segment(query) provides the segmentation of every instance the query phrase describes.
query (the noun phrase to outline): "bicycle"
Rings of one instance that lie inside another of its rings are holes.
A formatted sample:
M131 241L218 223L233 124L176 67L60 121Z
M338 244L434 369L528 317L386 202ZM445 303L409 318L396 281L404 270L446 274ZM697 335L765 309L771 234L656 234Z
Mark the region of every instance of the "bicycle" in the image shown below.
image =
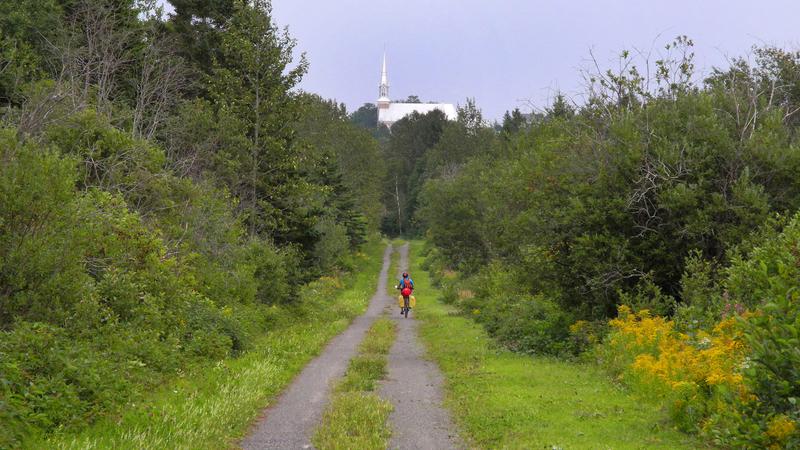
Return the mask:
M407 318L409 312L412 308L411 303L411 297L413 294L413 290L410 295L406 296L401 294L403 301L402 305L400 306L401 310L400 309L400 314ZM399 286L398 289L400 289Z

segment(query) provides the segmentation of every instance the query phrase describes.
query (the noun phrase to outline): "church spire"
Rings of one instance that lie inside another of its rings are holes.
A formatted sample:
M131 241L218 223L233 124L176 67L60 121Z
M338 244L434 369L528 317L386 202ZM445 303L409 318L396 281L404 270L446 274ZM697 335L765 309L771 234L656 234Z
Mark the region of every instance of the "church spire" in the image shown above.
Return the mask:
M379 89L379 102L384 101L388 102L389 100L388 94L389 88L386 60L386 53L384 49L382 66L381 79L381 83Z

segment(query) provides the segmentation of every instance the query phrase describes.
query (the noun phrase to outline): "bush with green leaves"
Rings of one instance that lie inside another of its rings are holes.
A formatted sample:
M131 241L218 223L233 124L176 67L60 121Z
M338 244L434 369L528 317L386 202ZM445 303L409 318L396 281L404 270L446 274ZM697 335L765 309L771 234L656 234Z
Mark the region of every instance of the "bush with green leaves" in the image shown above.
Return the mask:
M455 281L439 277L446 299L464 307L500 341L519 351L559 353L572 346L580 351L603 332L601 324L616 316L620 305L661 315L690 339L708 334L726 317L749 310L753 314L743 324L744 339L753 347L744 375L757 401L737 403L735 397L728 398L730 417L718 417L709 431L720 444L743 447L796 446L797 329L795 289L799 278L794 225L776 217L794 215L800 208L800 96L800 53L771 48L754 49L755 61L733 60L729 68L717 69L699 85L693 80L692 41L683 36L667 46L667 55L655 63L655 77L648 80L630 52L622 52L621 71L599 71L591 75L587 101L576 108L566 108L562 96L543 114L532 114L528 120L508 114L496 137L480 144L481 150L426 179L410 221L425 230L438 255L430 267L443 274L455 271L462 277ZM454 139L452 127L423 156L461 155L470 142L467 129ZM706 408L700 400L698 416L683 415L682 423L691 425L718 408Z
M427 225L430 237L460 272L471 273L496 258L529 272L530 288L556 294L556 301L587 319L614 316L620 293L635 289L646 278L666 296L680 297L680 281L688 252L697 250L705 257L727 262L731 251L774 212L788 206L785 191L799 188L794 180L781 187L770 184L767 172L784 176L800 163L798 148L773 121L765 120L750 138L784 148L782 161L761 157L762 148L732 140L737 133L715 109L711 94L697 93L670 100L654 100L645 111L610 117L607 123L595 124L590 117L579 115L569 121L556 118L531 126L529 130L513 137L506 150L470 160L455 177L445 177L428 182L423 192L420 218ZM740 168L733 176L725 167L731 165Z
M471 277L459 278L449 275L444 282L445 297L458 306L464 314L469 315L484 326L490 335L509 348L524 353L569 356L573 351L568 340L569 336L569 327L574 321L573 316L543 295L532 295L526 292L518 278L524 275L517 272L496 262L487 266Z
M0 233L0 278L3 288L0 298L0 345L3 398L2 415L13 426L3 444L16 442L28 432L44 432L60 427L77 426L106 411L192 361L215 360L243 351L267 319L255 306L286 301L291 291L289 274L299 261L266 242L242 240L241 227L213 190L202 195L198 187L186 182L171 182L185 188L158 197L158 203L181 197L181 209L170 208L146 218L129 209L122 195L81 184L81 170L71 152L62 157L54 144L44 147L32 140L19 141L13 129L0 132L0 223L4 224ZM163 226L164 233L152 227L153 222Z
M304 58L292 63L294 40L273 22L269 2L238 2L226 6L202 8L183 2L169 18L159 17L152 2L75 1L68 4L27 0L0 4L0 89L0 434L0 448L22 446L25 436L82 426L188 368L242 353L265 330L314 311L309 305L296 305L302 286L318 276L352 264L349 256L378 228L383 167L376 139L350 122L343 106L293 91L308 66Z
M726 369L720 374L736 381L730 385L718 382L712 387L707 386L701 393L679 389L680 383L661 386L668 395L674 420L682 429L699 432L715 443L726 448L793 448L800 444L800 409L797 404L800 393L800 295L797 288L800 275L800 213L790 220L776 219L755 233L753 238L733 256L730 266L724 267L701 258L698 252L689 256L682 282L682 302L677 308L672 322L660 317L642 316L652 323L666 323L671 333L658 339L672 339L672 343L635 354L615 340L605 343L596 354L613 374L625 373L634 380L643 373L631 371L631 365L641 357L676 350L675 342L688 345L684 350L707 351L714 338L709 338L727 327L731 340L716 355L717 361L694 360L693 364L725 365ZM687 368L667 357L659 359L661 375L678 374ZM653 302L658 300L659 292L641 292L641 300ZM719 356L732 351L737 359L720 360Z
M730 396L727 400L731 407L712 419L705 431L719 444L735 447L768 447L774 445L790 448L800 446L800 294L798 283L800 279L800 214L797 214L781 232L766 238L745 257L737 257L726 271L721 286L725 303L724 313L735 314L738 310L749 310L740 321L748 355L742 370L748 391L748 396Z

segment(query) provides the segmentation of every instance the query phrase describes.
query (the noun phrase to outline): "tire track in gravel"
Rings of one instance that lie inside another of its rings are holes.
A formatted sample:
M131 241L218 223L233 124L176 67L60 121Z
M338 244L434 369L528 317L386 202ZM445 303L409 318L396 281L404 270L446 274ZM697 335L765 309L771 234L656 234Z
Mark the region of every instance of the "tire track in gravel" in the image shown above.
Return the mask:
M342 377L351 358L355 355L357 347L374 320L383 314L386 304L392 300L386 291L392 246L388 245L383 256L383 264L375 292L365 313L355 319L347 329L329 342L320 355L311 361L272 405L266 408L248 436L240 444L244 450L269 449L305 449L312 448L311 437L322 416L323 412L329 401L332 381Z
M388 356L388 376L381 384L379 391L381 397L392 402L394 409L389 418L392 434L388 448L405 450L416 449L435 450L465 448L457 433L448 411L443 408L443 395L442 390L444 379L437 365L425 357L425 351L417 335L417 322L413 317L413 310L408 319L402 317L393 299L387 309L390 318L397 322L398 328L397 338ZM400 260L399 269L402 273L408 266L409 246L407 242L400 250Z

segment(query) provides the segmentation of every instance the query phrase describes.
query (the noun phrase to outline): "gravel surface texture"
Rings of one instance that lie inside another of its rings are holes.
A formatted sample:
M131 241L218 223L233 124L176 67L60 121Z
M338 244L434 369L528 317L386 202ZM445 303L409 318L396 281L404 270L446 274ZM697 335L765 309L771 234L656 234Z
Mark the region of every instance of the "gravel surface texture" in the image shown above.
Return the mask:
M413 316L413 309L407 319L401 316L395 300L387 308L388 315L398 323L398 336L388 356L388 378L382 382L379 392L382 397L392 402L394 409L389 419L392 431L389 448L394 449L416 449L435 450L465 448L459 438L448 411L442 407L443 396L442 389L444 379L437 365L426 358L424 349L417 336L417 323ZM408 266L408 244L400 248L400 260L398 277ZM423 292L422 296L417 295L419 307L424 307L424 286L420 286Z
M330 396L330 391L334 381L343 376L349 361L355 355L357 347L374 320L383 313L387 302L392 300L386 293L387 277L392 249L391 245L384 251L383 264L374 295L371 299L366 313L356 318L348 329L331 340L319 356L307 365L284 392L270 407L266 408L248 436L240 444L242 448L247 450L264 449L312 449L311 438L315 428L319 423Z

